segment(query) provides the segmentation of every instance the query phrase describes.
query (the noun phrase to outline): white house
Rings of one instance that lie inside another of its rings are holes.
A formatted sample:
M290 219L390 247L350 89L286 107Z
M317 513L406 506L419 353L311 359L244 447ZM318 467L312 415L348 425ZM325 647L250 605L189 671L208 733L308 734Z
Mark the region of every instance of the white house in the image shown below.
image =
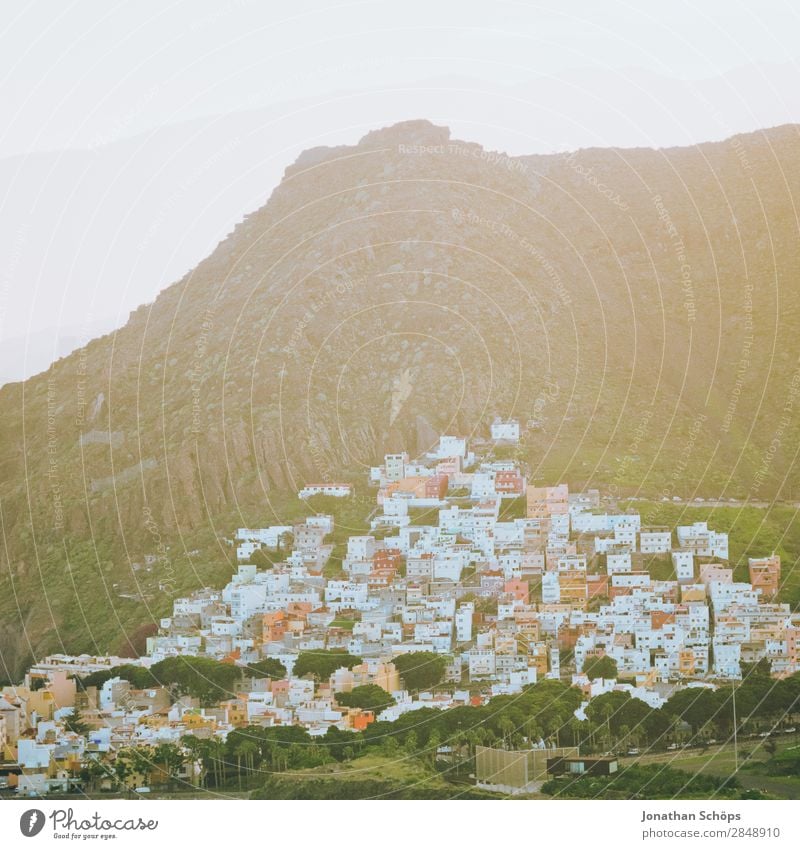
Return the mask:
M694 579L694 553L690 550L680 549L672 552L672 560L676 575L678 581L683 584L692 583Z
M545 572L542 576L542 600L544 604L558 604L560 601L560 586L557 572Z
M639 535L639 551L646 554L656 554L669 553L672 546L672 536L670 528L641 528Z
M503 420L497 417L491 425L491 438L496 442L500 441L514 443L520 442L520 425L518 420L514 419Z
M606 555L607 573L611 575L630 572L632 571L632 561L631 552L626 549L624 550L609 550Z
M728 534L710 530L706 522L696 522L688 526L678 526L677 531L678 541L681 547L693 550L696 555L706 557L713 557L728 560Z

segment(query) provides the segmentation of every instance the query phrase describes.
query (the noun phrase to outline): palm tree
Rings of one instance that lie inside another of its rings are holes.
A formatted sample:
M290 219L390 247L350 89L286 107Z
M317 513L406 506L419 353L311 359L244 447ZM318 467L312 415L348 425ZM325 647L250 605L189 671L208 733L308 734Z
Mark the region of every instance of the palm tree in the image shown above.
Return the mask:
M171 784L177 773L186 761L186 757L179 747L172 743L162 743L157 746L153 754L153 758L156 763L160 764L167 778L167 783Z
M225 762L224 758L225 754L225 744L220 738L212 738L208 743L209 756L212 764L215 780L215 786L218 787L222 786L225 776Z
M502 736L504 748L511 748L514 734L516 730L514 723L507 717L502 717L498 723L498 729Z
M204 751L203 741L194 735L190 734L182 735L180 740L181 744L188 754L189 759L195 764L200 764L200 769L199 782L202 787L205 777L205 766L203 757Z
M246 770L251 777L255 771L255 757L260 751L259 747L254 741L247 739L243 739L238 744L236 749L239 771L239 785L241 789L241 760L244 758Z

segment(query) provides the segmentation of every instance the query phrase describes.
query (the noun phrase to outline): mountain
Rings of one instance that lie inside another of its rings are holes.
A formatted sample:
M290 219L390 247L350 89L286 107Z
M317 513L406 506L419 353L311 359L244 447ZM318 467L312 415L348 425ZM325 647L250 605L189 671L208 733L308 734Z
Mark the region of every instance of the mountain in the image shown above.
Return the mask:
M233 228L245 210L256 209L279 180L285 165L311 144L352 144L365 130L424 114L445 116L455 134L510 153L547 153L597 145L690 144L789 121L800 112L800 69L789 63L753 64L706 79L677 79L643 69L568 70L501 83L455 73L423 77L398 87L362 73L359 88L326 88L302 97L291 97L291 87L266 88L256 74L246 82L254 90L223 98L227 111L161 125L118 102L116 118L97 111L78 127L69 121L67 137L36 125L37 147L31 152L23 121L14 121L0 140L0 229L5 247L0 256L0 383L22 380L46 368L53 359L53 328L72 328L70 335L85 340L120 325L130 310L147 301L194 266ZM261 106L256 105L282 93L285 99ZM239 102L253 108L230 110L228 105Z
M231 550L222 539L237 528L297 515L296 489L311 480L358 479L389 450L423 451L440 431L484 436L494 415L515 416L530 425L523 447L535 480L598 486L618 495L790 498L796 496L800 359L799 261L800 149L797 126L785 126L685 149L586 149L565 155L509 157L451 137L445 127L415 120L368 133L357 145L307 150L296 160L264 206L244 218L208 258L151 303L134 311L125 326L56 362L45 374L0 389L0 623L0 650L9 677L30 657L48 650L128 651L167 609L174 594L228 574Z

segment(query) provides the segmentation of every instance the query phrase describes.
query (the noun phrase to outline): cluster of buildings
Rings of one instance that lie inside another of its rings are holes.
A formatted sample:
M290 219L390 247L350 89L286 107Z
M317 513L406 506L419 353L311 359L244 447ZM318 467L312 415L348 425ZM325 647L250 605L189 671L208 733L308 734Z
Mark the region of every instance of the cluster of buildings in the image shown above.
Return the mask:
M567 486L529 485L520 462L476 456L464 438L443 435L435 449L414 461L405 453L390 454L368 474L375 504L368 533L352 534L336 552L334 515L311 513L300 523L237 531L234 544L239 567L222 589L204 588L174 602L172 615L161 620L158 633L148 638L146 656L134 659L53 656L31 668L23 684L0 692L0 747L6 764L17 763L17 778L4 777L24 791L58 789L85 757L110 757L122 747L180 741L185 734L224 737L233 727L298 725L319 736L331 728L358 731L377 719L390 721L419 708L477 704L497 694L512 694L544 677L570 680L586 694L579 718L590 699L611 689L625 689L657 709L675 689L740 678L742 663L767 660L776 678L800 671L797 647L800 616L776 600L782 567L778 555L749 560L749 581L736 580L728 559L728 537L700 522L674 529L643 524L639 513L614 511L596 490L572 493ZM176 701L163 686L140 691L118 677L88 691L76 689L74 678L127 662L145 666L178 656L204 656L242 668L234 690L210 708L185 697ZM443 684L429 692L409 692L395 663L399 655L429 651L445 658ZM326 681L292 674L302 653L339 650L362 659L354 668L339 667ZM336 695L372 683L392 694L394 704L379 713L340 705ZM583 671L588 661L604 656L616 661L617 678L589 680ZM280 662L288 672L280 680L248 676L247 668L267 657ZM86 737L68 731L66 719L76 705L92 729ZM351 485L307 486L300 494L347 497ZM514 445L520 435L513 423L498 421L495 442ZM262 568L250 561L259 550L268 549L273 568Z

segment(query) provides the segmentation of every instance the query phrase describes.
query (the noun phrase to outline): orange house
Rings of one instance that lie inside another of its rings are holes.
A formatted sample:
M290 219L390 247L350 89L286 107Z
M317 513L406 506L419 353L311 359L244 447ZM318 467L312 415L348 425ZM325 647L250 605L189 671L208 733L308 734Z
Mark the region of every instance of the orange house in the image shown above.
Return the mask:
M572 603L584 605L588 597L586 573L582 570L565 570L559 573L560 596L562 603Z
M515 599L525 604L529 604L529 595L530 591L529 584L525 581L514 579L505 582L504 587L504 593L509 594Z
M674 623L675 619L674 613L670 613L662 610L653 610L651 613L651 626L652 630L658 630L662 629L664 625Z
M498 471L495 475L495 491L499 494L508 494L516 496L522 495L523 491L524 480L520 472L517 469L509 471Z
M265 643L281 641L286 633L287 627L287 619L285 611L278 611L262 615L262 641Z
M375 717L374 712L355 708L351 708L346 711L345 719L348 726L355 731L364 731L369 725L375 721Z
M598 597L608 597L609 578L609 574L586 574L586 581L588 598L591 599Z
M543 487L527 486L527 518L547 518L555 514L564 514L569 512L568 497L569 493L567 485L561 484L554 487Z
M529 652L528 659L529 667L535 668L538 676L544 677L548 671L548 651L546 643L541 643L532 647Z
M749 558L749 577L753 589L760 589L763 597L772 599L777 593L780 585L781 571L781 561L779 555L773 554L769 557L761 558Z
M691 676L695 674L695 657L693 651L689 649L683 649L679 651L678 662L678 670L681 675L687 676Z

